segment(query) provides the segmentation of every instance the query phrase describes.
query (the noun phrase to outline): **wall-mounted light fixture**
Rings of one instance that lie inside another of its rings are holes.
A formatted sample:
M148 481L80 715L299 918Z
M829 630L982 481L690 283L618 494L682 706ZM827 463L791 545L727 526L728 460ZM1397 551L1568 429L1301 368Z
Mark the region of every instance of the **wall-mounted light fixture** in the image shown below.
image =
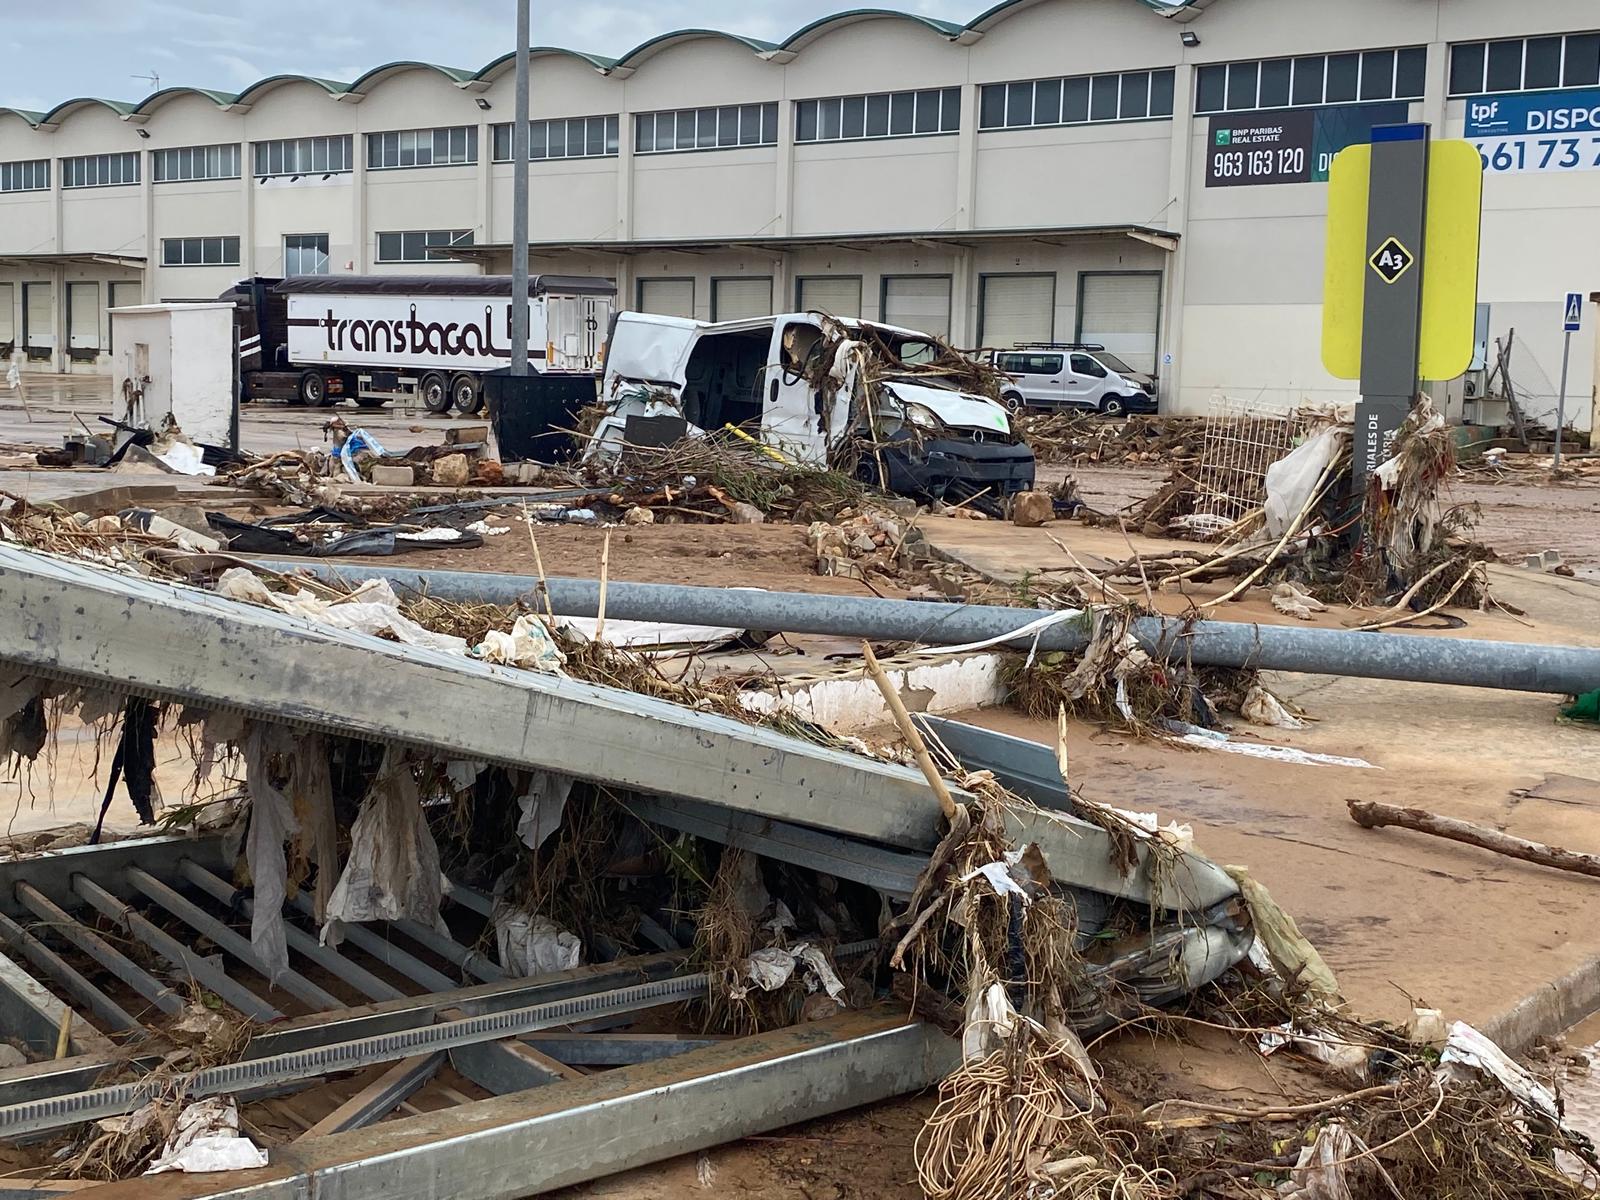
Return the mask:
M483 111L489 111L492 106L490 101L485 98L480 96L475 98L475 102L478 108Z
M1196 48L1202 43L1197 33L1191 30L1183 30L1180 34L1180 41L1185 48Z
M137 136L143 139L149 139L151 135L148 130L142 127L138 127L136 130Z

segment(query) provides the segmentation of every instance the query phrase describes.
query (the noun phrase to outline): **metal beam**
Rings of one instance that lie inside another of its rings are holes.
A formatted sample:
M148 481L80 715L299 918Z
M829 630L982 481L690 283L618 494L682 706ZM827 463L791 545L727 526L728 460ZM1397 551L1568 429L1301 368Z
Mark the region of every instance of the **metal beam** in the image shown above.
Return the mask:
M195 589L166 585L0 545L0 658L52 678L110 686L151 698L234 708L261 718L521 768L544 768L644 793L685 797L907 849L932 850L941 834L940 809L920 772L638 694L341 631ZM1038 842L1056 879L1169 909L1207 908L1237 891L1218 867L1193 854L1153 876L1146 858L1127 876L1117 868L1106 831L1062 814L1017 810L1010 815L1016 840ZM314 693L304 686L309 670L320 680ZM717 589L678 589L720 598ZM998 610L1015 622L1018 610Z
M294 1140L298 1142L365 1127L380 1120L428 1082L444 1063L447 1057L444 1052L433 1052L404 1059L379 1073L377 1077Z
M30 933L0 913L0 939L20 952L39 970L48 974L80 1005L87 1009L104 1028L141 1037L147 1033L136 1019Z
M183 1011L186 1003L176 991L141 968L108 942L25 881L16 884L16 896L36 917L110 973L123 981L147 1001L163 1012L174 1015Z
M16 962L0 953L0 1028L41 1056L48 1056L54 1053L61 1023L67 1008ZM78 1053L111 1054L116 1049L112 1043L80 1017L72 1013L70 1038L71 1048Z
M340 933L343 938L414 982L426 992L448 991L459 986L459 982L441 973L394 944L374 930L360 924L340 925ZM304 915L315 919L315 902L309 894L301 889L292 899L293 906Z
M580 1034L547 1033L532 1035L524 1039L526 1043L559 1061L570 1065L611 1067L651 1062L730 1041L724 1037L689 1037L672 1034L639 1033L602 1033Z
M444 1180L451 1200L504 1200L546 1192L856 1107L923 1090L937 1082L959 1061L959 1045L926 1023L908 1022L904 1010L878 1009L792 1027L582 1079L306 1142L261 1170L216 1177L169 1175L104 1186L95 1200L296 1200L312 1194L320 1200L437 1200Z

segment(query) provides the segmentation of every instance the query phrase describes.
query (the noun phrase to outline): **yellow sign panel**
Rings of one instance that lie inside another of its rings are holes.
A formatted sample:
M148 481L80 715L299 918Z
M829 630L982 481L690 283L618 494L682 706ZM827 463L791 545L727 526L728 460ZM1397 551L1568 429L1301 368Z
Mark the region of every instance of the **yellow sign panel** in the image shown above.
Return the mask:
M1475 327L1482 188L1482 161L1473 145L1452 139L1430 145L1418 375L1425 380L1447 380L1459 376L1471 365ZM1364 294L1368 270L1380 270L1367 254L1367 219L1371 145L1358 143L1335 155L1330 171L1323 316L1322 359L1327 370L1337 378L1360 379ZM1392 255L1385 265L1391 268L1399 261ZM1398 280L1408 263L1393 275Z

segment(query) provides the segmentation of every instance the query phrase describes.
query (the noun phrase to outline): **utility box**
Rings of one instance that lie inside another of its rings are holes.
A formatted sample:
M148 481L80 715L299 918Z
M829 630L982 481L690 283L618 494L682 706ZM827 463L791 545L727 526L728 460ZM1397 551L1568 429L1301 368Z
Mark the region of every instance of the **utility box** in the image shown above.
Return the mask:
M233 306L230 301L141 305L110 309L115 347L112 417L159 434L167 423L176 423L191 442L231 446L237 427L237 398Z

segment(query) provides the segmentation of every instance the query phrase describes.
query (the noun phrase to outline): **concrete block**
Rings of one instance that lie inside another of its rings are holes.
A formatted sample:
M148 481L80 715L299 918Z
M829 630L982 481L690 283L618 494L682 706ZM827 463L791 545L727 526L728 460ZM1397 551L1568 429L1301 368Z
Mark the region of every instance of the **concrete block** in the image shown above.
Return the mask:
M439 486L459 488L465 486L470 478L471 470L467 457L463 454L448 454L433 461L432 468L433 482Z
M410 465L392 465L374 464L370 473L370 481L376 485L399 486L412 486L415 482L415 469Z
M479 443L487 441L490 427L486 424L453 425L446 430L445 443L449 445L454 445L466 443Z
M1014 525L1026 528L1040 527L1054 519L1053 501L1047 493L1035 491L1017 493L1011 503L1011 518Z

